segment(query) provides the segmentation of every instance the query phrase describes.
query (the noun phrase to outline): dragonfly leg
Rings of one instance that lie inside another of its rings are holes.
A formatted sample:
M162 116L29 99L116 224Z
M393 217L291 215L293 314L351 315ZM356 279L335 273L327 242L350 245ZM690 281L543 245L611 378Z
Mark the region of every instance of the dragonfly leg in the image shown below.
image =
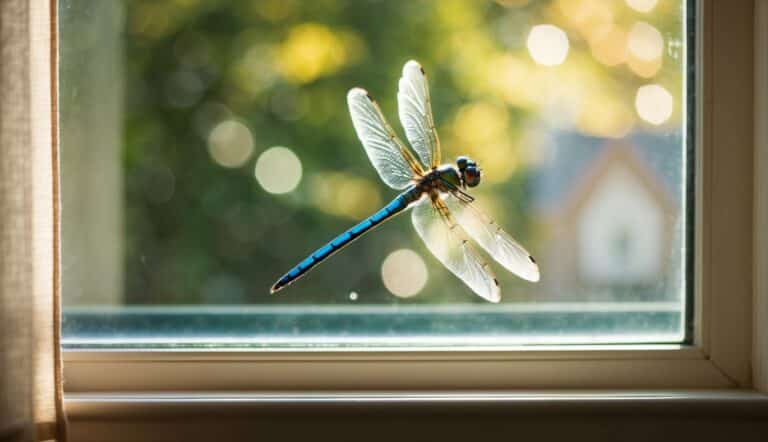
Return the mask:
M470 195L462 190L458 187L446 180L441 177L440 179L442 182L449 190L452 194L462 201L467 203L471 203L476 199Z

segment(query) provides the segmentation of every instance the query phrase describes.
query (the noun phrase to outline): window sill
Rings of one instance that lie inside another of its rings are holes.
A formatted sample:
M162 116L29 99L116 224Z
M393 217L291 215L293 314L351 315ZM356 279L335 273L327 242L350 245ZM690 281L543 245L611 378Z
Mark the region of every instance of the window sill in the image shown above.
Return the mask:
M463 414L496 412L520 415L552 416L577 415L602 416L639 415L660 417L715 416L719 418L734 417L741 419L768 419L768 395L748 390L693 390L647 391L625 390L583 391L548 391L480 392L441 392L435 393L389 392L363 393L359 392L303 393L199 393L71 393L65 395L66 408L72 421L111 419L119 416L123 418L175 418L193 415L204 415L210 418L260 414L310 413L377 412L412 413L458 413Z
M396 392L270 393L89 393L67 394L65 399L70 418L70 439L80 441L118 442L153 440L184 440L188 442L218 440L296 440L373 441L414 440L466 441L481 438L547 441L580 440L588 441L717 440L763 441L768 430L768 396L742 390L720 391L665 390L645 391L617 390L593 391L544 390L540 391L449 392L431 393Z
M634 346L545 347L491 351L486 350L453 352L439 351L238 351L69 350L64 352L65 389L66 393L121 393L167 391L183 392L260 391L282 392L309 391L443 391L447 390L478 391L626 389L669 390L692 389L731 389L750 387L749 382L739 382L725 371L699 347L673 345L638 345Z
M87 441L193 440L251 440L255 430L266 440L273 436L283 440L328 440L322 434L334 434L333 440L358 440L361 433L368 440L402 440L402 435L424 435L418 440L466 440L478 431L520 435L522 440L561 441L575 434L589 435L589 441L615 440L618 433L624 442L636 440L671 440L671 434L688 441L691 434L738 434L734 440L760 440L768 430L768 397L737 387L741 384L725 373L701 347L675 345L630 345L622 346L540 346L500 350L450 351L439 350L297 351L209 350L65 349L65 402L70 420L72 440Z

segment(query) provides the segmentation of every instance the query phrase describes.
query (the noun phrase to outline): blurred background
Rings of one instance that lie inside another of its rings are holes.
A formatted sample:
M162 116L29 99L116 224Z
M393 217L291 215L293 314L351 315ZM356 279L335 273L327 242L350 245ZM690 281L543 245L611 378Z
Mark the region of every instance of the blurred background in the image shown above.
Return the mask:
M361 85L377 98L391 125L402 135L396 108L397 79L406 60L418 59L429 75L434 115L443 146L444 162L454 162L457 155L468 154L483 167L483 183L473 191L479 204L538 259L543 278L537 285L522 281L496 265L505 304L586 306L637 303L674 312L679 333L685 289L684 244L685 236L685 2L668 0L448 0L444 1L262 0L255 1L151 0L112 1L60 0L61 146L63 177L63 265L65 309L87 306L252 305L485 305L439 263L418 239L407 214L386 223L277 295L269 295L269 285L306 255L397 196L377 176L353 130L345 101L348 89Z

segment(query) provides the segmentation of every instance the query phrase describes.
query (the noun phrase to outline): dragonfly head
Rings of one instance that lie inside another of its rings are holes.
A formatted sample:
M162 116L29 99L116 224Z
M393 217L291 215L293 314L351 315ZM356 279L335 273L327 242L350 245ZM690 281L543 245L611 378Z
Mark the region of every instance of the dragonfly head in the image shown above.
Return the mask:
M476 162L464 156L460 156L457 160L457 164L461 177L462 182L464 186L474 187L479 184L481 177L481 171Z

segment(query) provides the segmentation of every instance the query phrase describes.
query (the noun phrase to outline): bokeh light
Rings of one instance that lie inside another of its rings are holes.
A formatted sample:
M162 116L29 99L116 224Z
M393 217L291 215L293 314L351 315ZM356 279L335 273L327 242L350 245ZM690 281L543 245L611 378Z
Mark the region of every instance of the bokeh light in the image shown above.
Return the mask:
M618 100L609 94L596 92L591 94L586 105L579 113L576 122L576 127L584 133L609 138L620 138L626 136L632 128L635 119L631 107L622 101L624 100Z
M217 124L211 131L208 137L208 148L211 158L218 164L224 167L233 168L241 166L250 158L253 153L254 147L254 141L250 129L242 123L236 120L226 120Z
M641 86L636 93L635 105L638 115L644 120L655 125L660 125L669 119L673 110L673 97L665 88L657 84Z
M421 256L412 250L408 249L399 249L389 254L384 261L381 268L382 279L385 286L392 294L404 298L411 297L419 293L425 286L428 278L428 274L426 266Z
M631 8L639 12L646 13L651 11L657 4L657 0L626 0L626 4Z
M484 84L490 87L494 95L499 96L506 100L509 104L527 109L534 108L537 104L537 96L535 87L530 87L530 80L535 75L533 71L538 68L528 60L508 54L504 54L496 58L490 63Z
M197 103L204 93L205 85L201 78L192 71L186 70L181 70L169 76L165 85L165 97L169 105L179 108L188 108Z
M642 60L630 55L627 61L627 65L633 73L642 78L650 78L655 76L660 70L662 66L662 58L660 57L650 61Z
M287 38L281 46L277 54L279 68L283 74L289 81L302 84L311 82L319 77L335 73L341 67L359 58L362 51L362 42L354 33L335 31L324 25L316 23L304 23L292 28Z
M273 194L283 194L293 191L298 185L301 180L302 174L302 163L293 151L286 147L276 146L268 149L261 154L257 160L255 168L255 177L264 190Z
M569 50L569 41L564 31L554 25L547 24L534 26L530 32L527 41L527 47L530 54L536 63L546 66L554 66L562 64L566 58Z
M484 183L493 182L502 182L514 173L517 162L516 151L512 143L513 137L509 132L509 113L506 107L490 101L482 101L466 104L458 109L451 127L454 139L450 143L463 154L469 156L478 163L483 170L483 179ZM442 133L450 133L448 130Z
M366 179L340 172L317 173L310 178L310 197L315 207L329 214L357 220L369 215L380 209L383 204L379 191L380 184L375 184Z
M239 54L237 58L231 66L229 74L232 82L237 88L239 95L246 99L252 99L256 97L274 84L278 76L274 65L269 63L265 63L264 60L272 59L276 50L273 46L259 42L253 44ZM248 31L245 31L238 37L243 40L247 38Z
M597 61L608 66L614 66L625 62L627 58L627 33L617 25L608 25L599 28L592 33L589 41L592 54Z
M611 1L599 0L558 0L559 19L555 22L569 23L582 35L589 37L593 31L597 30L614 22L616 14L614 10L615 3Z
M627 46L630 54L639 59L645 61L651 61L660 58L662 54L664 42L661 33L653 26L644 22L638 22L632 26L628 36Z

